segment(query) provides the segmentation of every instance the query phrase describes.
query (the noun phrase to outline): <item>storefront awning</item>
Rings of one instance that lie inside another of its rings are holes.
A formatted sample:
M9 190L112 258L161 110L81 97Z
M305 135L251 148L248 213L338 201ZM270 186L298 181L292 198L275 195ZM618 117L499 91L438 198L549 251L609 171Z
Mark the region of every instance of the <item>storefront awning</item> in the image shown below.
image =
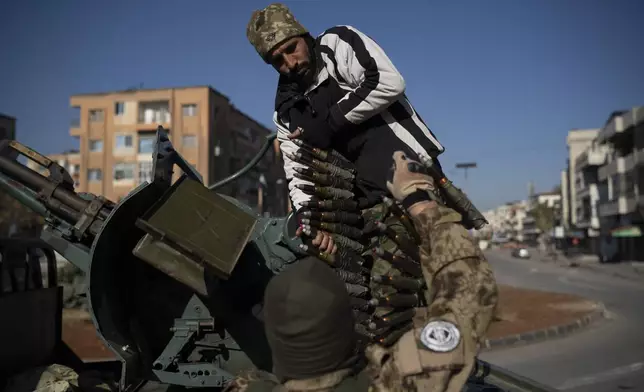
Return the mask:
M611 230L611 236L616 237L638 237L642 236L642 231L640 227L638 226L622 226Z

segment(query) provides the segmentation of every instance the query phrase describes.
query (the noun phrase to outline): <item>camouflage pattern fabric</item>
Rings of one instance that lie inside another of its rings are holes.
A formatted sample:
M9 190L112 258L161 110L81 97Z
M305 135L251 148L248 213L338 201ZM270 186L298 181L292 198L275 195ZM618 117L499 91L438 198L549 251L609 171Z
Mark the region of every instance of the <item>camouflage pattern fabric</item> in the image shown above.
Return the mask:
M83 372L80 375L71 368L57 364L39 367L28 370L13 377L8 381L5 392L95 392L118 391L117 386L113 381L104 379L96 372Z
M288 39L305 34L308 32L294 17L290 11L285 5L278 3L274 3L261 10L258 10L253 13L247 27L246 34L249 41L253 46L261 57L268 63L267 56L274 47L281 42Z
M279 384L278 380L273 374L256 369L249 369L239 373L232 382L226 385L222 392L241 392L264 391L270 391Z
M412 216L415 227L421 239L420 258L425 279L431 283L430 303L427 309L417 312L413 329L407 332L389 349L375 344L366 348L372 382L371 390L375 392L413 391L460 392L473 368L480 344L490 324L498 302L498 291L492 270L478 246L461 223L461 216L453 210L435 202L421 203ZM407 173L416 170L417 166L396 152L389 186L394 191L405 188L404 192L391 192L401 199L418 190L408 186L411 179L417 180L421 178L421 173ZM458 343L445 350L440 350L427 344L421 337L426 327L435 322L445 322L457 329Z
M291 380L281 384L271 374L260 374L257 372L248 372L241 374L230 384L224 390L224 392L303 392L307 391L324 392L344 392L367 391L370 382L369 375L366 371L354 376L347 369L325 374L320 376L307 379L297 380Z

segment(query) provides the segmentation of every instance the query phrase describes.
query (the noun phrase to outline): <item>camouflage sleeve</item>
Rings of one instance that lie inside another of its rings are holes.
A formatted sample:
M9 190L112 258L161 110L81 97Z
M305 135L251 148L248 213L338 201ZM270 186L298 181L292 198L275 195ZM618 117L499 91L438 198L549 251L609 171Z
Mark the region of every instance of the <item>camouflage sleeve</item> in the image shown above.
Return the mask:
M250 369L242 372L238 375L223 388L223 392L244 392L267 391L280 384L279 383L276 377L269 373L260 370Z
M460 223L461 216L449 208L434 205L416 213L413 217L416 228L422 239L421 248L421 259L424 275L431 288L430 304L426 312L419 312L414 329L405 334L385 355L382 347L372 346L366 350L372 372L372 391L407 391L420 390L438 392L461 392L474 365L479 346L493 317L498 299L496 283L491 269L484 256L467 231Z
M482 252L466 229L461 225L461 215L446 206L436 205L424 209L417 213L412 218L421 239L421 261L425 278L430 283L432 300L427 313L427 321L449 317L465 332L471 333L474 340L477 344L481 342L491 322L498 300L498 290L493 273Z

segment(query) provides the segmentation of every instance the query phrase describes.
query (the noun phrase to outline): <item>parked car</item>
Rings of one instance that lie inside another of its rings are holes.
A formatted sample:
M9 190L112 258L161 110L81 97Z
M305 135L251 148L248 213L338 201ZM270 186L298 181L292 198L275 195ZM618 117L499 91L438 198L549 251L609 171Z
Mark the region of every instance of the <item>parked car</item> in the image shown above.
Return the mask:
M515 248L517 249L513 249L512 253L511 253L513 257L524 259L529 259L530 257L530 253L527 248Z

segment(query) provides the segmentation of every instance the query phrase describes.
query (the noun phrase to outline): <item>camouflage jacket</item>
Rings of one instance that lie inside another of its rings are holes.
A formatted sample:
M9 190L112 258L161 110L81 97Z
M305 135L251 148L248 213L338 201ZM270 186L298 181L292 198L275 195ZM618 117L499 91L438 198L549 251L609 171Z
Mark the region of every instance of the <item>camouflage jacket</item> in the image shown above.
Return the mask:
M335 372L308 379L298 380L290 380L283 383L279 383L275 376L266 372L256 371L249 371L239 376L227 386L224 392L303 392L307 391L324 392L340 392L367 391L369 383L368 373L364 372L354 376L349 369L343 369Z
M436 205L425 209L412 218L421 239L421 262L425 278L431 288L429 306L418 313L414 321L414 329L406 333L395 345L388 349L374 344L367 348L373 391L413 391L460 392L473 368L480 344L493 318L498 300L498 293L494 275L482 252L468 232L461 224L461 215L446 206ZM445 350L427 344L422 335L430 325L451 325L457 328L445 332L458 336L454 341L455 346Z

